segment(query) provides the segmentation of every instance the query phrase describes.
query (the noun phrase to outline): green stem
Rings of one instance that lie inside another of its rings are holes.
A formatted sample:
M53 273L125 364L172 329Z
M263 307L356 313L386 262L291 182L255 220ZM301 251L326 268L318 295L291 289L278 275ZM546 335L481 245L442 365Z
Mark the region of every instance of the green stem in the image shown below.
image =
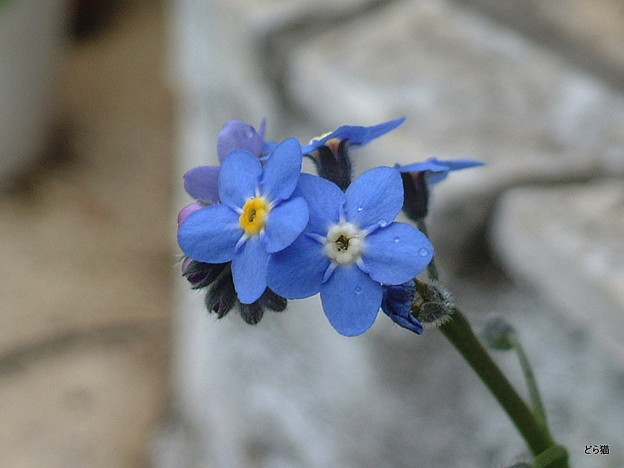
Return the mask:
M567 466L568 456L567 450L563 446L555 445L543 452L535 458L534 463L535 468L548 468L563 467Z
M528 389L530 398L535 416L536 416L546 432L548 432L547 419L545 409L538 389L537 382L526 354L516 334L512 332L511 343L517 354L524 374Z
M536 414L530 409L514 388L476 336L469 323L460 310L454 307L451 319L440 326L440 330L468 363L508 415L536 458L537 468L568 468L566 448L556 444L547 428L545 412L537 388L536 381L529 365L527 357L517 339L514 342L528 383L532 401L536 409ZM427 268L428 275L431 280L439 281L439 277L434 257ZM422 217L416 224L423 234L428 235L425 221Z
M474 334L469 323L460 311L455 307L451 320L440 326L440 330L466 360L507 413L526 442L534 456L537 456L556 444L550 435L536 419L530 409L517 393L513 387ZM568 464L561 464L562 468Z

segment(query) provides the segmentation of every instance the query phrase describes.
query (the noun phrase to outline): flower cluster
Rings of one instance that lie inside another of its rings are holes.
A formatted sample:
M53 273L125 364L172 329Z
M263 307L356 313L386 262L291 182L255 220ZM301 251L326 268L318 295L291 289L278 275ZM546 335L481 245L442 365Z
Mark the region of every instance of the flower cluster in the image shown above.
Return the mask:
M368 170L352 181L352 168L349 151L366 144L399 126L405 119L398 119L370 127L344 126L303 146L293 137L278 143L264 141L265 122L256 130L246 122L235 120L228 122L219 134L217 147L221 167L203 166L190 170L184 177L185 189L196 201L183 209L178 216L178 242L185 255L182 265L183 274L195 289L207 289L206 306L220 318L236 306L247 323L258 323L266 309L284 311L288 299L300 299L320 293L323 309L331 325L340 333L347 336L360 335L372 326L380 308L398 324L417 333L422 333L422 326L410 312L415 294L415 277L425 269L433 257L433 248L425 234L411 225L395 221L402 208L409 216L410 206L428 204L407 184L406 174L422 173L422 183L435 183L452 170L479 164L472 161L431 161L403 167L380 167ZM318 175L302 173L302 159L305 155L315 162Z

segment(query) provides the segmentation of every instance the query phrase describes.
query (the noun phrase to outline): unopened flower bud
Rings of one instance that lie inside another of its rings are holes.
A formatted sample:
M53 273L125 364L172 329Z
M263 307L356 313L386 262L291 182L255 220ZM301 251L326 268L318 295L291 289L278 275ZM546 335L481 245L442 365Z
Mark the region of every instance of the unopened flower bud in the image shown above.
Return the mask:
M201 289L212 284L218 276L223 270L227 264L226 263L220 264L210 264L196 261L188 257L186 257L182 265L182 274L192 286L192 289Z
M415 221L426 217L428 213L429 195L429 190L426 179L427 174L424 170L420 172L402 172L401 175L403 183L404 197L403 211L408 218Z
M311 156L317 167L318 175L334 183L344 191L350 185L352 177L352 166L348 151L348 142L345 140L340 141L335 139L327 141L324 145L317 148L315 154Z
M416 283L416 296L412 308L412 312L418 319L422 323L425 328L436 328L452 318L454 304L451 294L440 283L436 282L431 284L418 281Z
M206 295L205 300L205 304L209 312L216 313L218 318L224 317L235 305L237 301L237 297L232 277L231 268L230 270L229 264L227 269L223 270L213 283Z
M247 324L254 325L260 322L263 316L264 312L263 307L257 302L249 304L239 304L239 308L240 314L243 319Z
M275 312L281 312L285 310L287 306L287 299L279 295L270 289L268 287L258 301L262 307L264 307Z
M407 282L399 285L383 285L382 311L392 319L396 324L413 332L421 335L423 331L423 326L419 321L412 313L412 306L416 294L415 289L415 283L413 279Z
M481 336L488 347L497 350L509 350L514 347L513 340L515 333L515 329L510 324L500 317L496 317L487 322L481 333Z

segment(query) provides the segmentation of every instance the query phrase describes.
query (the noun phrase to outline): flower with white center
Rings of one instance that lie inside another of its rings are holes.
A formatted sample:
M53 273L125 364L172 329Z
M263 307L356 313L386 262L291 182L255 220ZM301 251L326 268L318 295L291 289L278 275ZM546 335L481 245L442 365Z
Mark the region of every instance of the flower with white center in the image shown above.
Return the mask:
M293 196L300 196L308 202L310 212L308 224L302 234L287 248L273 255L269 262L267 281L270 288L278 294L289 299L305 298L320 292L323 308L332 326L340 333L347 336L359 335L371 327L375 320L382 301L382 285L398 285L410 280L426 268L433 256L433 248L426 236L412 226L394 221L403 204L403 190L400 174L390 167L381 167L367 171L354 181L345 192L329 180L303 173Z

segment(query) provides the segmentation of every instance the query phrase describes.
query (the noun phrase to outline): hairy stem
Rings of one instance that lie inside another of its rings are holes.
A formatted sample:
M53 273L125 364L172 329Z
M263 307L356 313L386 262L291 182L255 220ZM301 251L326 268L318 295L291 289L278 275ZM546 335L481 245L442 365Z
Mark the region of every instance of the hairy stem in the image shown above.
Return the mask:
M451 320L440 326L440 330L466 360L490 391L509 416L520 433L527 443L534 456L538 456L556 444L549 433L518 394L513 387L475 335L469 323L460 311L455 307ZM568 466L566 460L560 460L556 463L548 466L564 468Z

